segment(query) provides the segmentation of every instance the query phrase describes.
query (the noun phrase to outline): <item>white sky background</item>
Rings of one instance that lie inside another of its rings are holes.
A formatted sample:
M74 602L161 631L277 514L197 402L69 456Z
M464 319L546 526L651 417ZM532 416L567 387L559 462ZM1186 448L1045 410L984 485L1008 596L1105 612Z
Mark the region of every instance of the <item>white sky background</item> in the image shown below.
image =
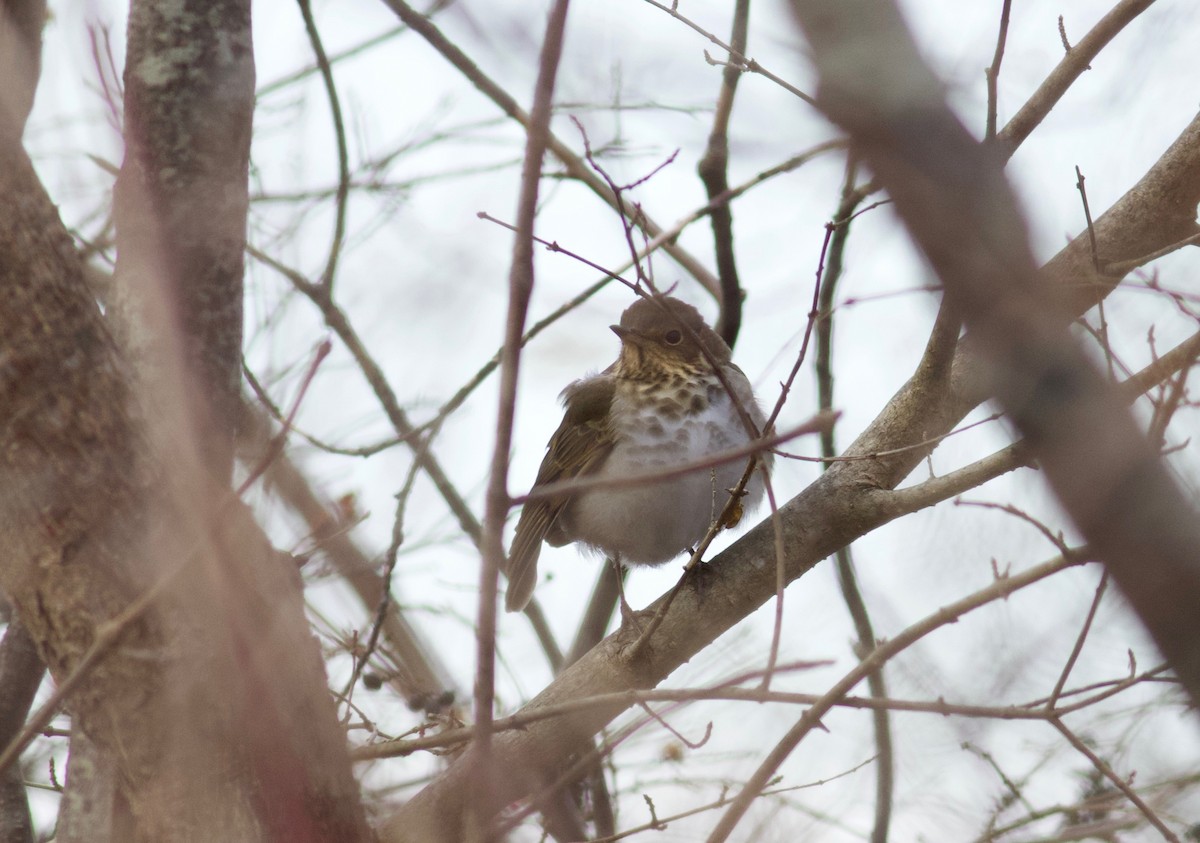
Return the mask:
M354 196L336 295L416 422L422 422L493 354L502 335L511 234L474 214L513 219L523 134L416 35L405 34L335 66L353 167L444 130L453 137L398 157L379 177L391 184L504 164L495 170ZM1084 226L1073 167L1080 165L1097 216L1135 182L1191 118L1199 102L1200 9L1190 0L1161 0L1111 44L1015 156L1008 171L1026 209L1036 254L1047 258ZM579 151L583 147L568 114L579 117L618 182L638 179L678 149L677 160L632 196L664 226L706 203L694 168L704 148L721 71L703 60L717 48L641 0L574 4L558 87L554 130ZM962 742L989 753L1038 808L1078 799L1087 765L1047 727L896 714L898 764L894 840L972 840L1005 790L994 771ZM1023 702L1049 693L1082 621L1099 574L1095 567L1060 575L935 634L891 664L888 676L893 696L991 704ZM823 234L842 180L842 159L834 153L751 191L734 205L735 243L747 298L736 358L769 406L799 347ZM916 289L933 282L888 208L856 221L840 291L835 325L839 444L846 446L910 374L931 326L937 299ZM947 503L876 531L855 546L860 581L879 636L886 637L992 579L991 560L1018 570L1056 553L1036 530L1006 515ZM45 69L26 143L67 224L93 236L112 181L87 155L119 163L121 154L88 49L87 27L108 26L119 68L124 58L121 4L97 0L58 8L46 31ZM654 798L659 817L706 802L749 773L800 712L785 707L708 704L671 714L671 723L693 740L713 721L714 737L679 765L658 758L675 739L656 726L643 732L618 754L624 826L647 820L641 794ZM424 477L409 504L394 591L470 696L477 555ZM510 491L525 492L561 414L555 396L569 381L610 364L619 344L608 328L632 297L614 284L532 342L523 359ZM259 99L253 155L253 189L268 196L335 185L336 162L325 94L316 75ZM992 60L1000 1L909 0L908 19L967 126L981 136L985 111L984 67ZM247 359L285 406L324 331L316 311L271 270L251 263L246 306ZM1074 722L1119 769L1143 783L1200 768L1196 726L1175 705L1129 720L1138 691ZM546 3L459 3L436 16L437 25L526 107L532 92ZM815 111L759 75L741 79L731 132L729 182L734 185L835 134ZM853 665L852 633L830 563L823 563L787 591L782 660L830 659L831 668L779 677L776 689L820 692ZM870 832L874 773L869 765L835 782L763 803L741 829L742 839L852 841ZM1016 1L1000 83L1000 125L1010 118L1060 58L1059 13L1074 43L1113 5L1099 0ZM393 500L410 462L400 447L368 460L329 456L294 441L297 456L329 498L352 492L366 518L354 533L361 545L381 555L391 537ZM374 443L391 432L365 382L337 342L300 411L299 428L347 447ZM580 186L545 180L537 233L608 267L625 262L627 251L616 215ZM323 268L331 230L331 201L255 203L250 240L282 261L314 277ZM433 449L480 515L496 409L496 379L489 379L448 423ZM868 714L837 710L782 768L787 786L834 777L874 755ZM1148 327L1164 352L1196 327L1155 294L1117 291L1108 305L1115 346L1132 369L1146 365ZM312 63L312 53L295 3L263 0L254 8L259 87ZM773 608L769 605L668 679L670 688L708 683L759 667L765 660ZM545 549L538 595L564 645L570 640L600 563L571 549ZM1110 595L1070 685L1122 676L1132 647L1143 669L1157 660L1152 648ZM778 2L753 5L748 55L808 92L814 89L801 40ZM523 617L503 617L499 701L507 714L551 678ZM397 24L382 3L317 3L316 16L331 56ZM539 251L531 323L599 277L564 256ZM1066 529L1039 480L1026 471L970 493L969 499L1015 504ZM329 578L311 589L311 603L340 630L366 629L368 614L341 585ZM948 471L1008 442L1003 426L995 424L947 441L933 458L936 471ZM419 720L388 692L356 695L387 734L403 733ZM635 571L627 588L631 604L643 606L673 584L679 566ZM715 304L665 257L657 256L656 279L715 317ZM1162 285L1196 293L1194 249L1155 264ZM806 419L816 404L810 356L781 419L784 428ZM679 10L726 39L732 4L685 0ZM370 783L409 782L437 767L425 757L380 764ZM773 483L782 502L815 477L811 464L780 461ZM280 546L304 546L302 528L264 498ZM687 230L679 242L711 266L711 230L706 219ZM712 814L673 825L654 839L694 840L715 821ZM1184 410L1171 437L1178 444L1195 428L1196 413ZM1174 458L1194 488L1196 445ZM344 657L330 663L336 686L350 665ZM35 805L48 822L56 800L45 795ZM792 444L797 453L818 454L815 439Z

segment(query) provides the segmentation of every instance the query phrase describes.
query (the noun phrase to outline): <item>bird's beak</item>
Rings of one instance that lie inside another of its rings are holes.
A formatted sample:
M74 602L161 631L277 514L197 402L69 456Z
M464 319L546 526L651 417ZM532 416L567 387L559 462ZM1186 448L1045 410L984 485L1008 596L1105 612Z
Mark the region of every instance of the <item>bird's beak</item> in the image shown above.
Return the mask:
M638 334L636 330L620 327L620 325L607 325L612 331L612 333L620 337L620 341L624 342L629 339L635 342L641 339L642 334Z

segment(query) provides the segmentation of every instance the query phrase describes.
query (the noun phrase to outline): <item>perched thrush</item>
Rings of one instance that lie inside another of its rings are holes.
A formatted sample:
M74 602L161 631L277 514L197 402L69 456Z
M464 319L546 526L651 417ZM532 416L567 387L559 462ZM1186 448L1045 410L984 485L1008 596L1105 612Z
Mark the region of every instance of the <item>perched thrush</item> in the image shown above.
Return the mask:
M527 502L520 516L510 554L506 606L509 611L521 611L530 599L537 580L537 562L543 540L556 547L577 541L624 564L658 565L670 560L700 541L724 509L749 460L743 455L670 477L673 470L743 446L760 433L765 421L745 375L731 360L731 350L692 306L669 296L640 299L622 313L620 324L611 326L622 342L619 359L601 373L575 382L564 390L565 417L548 444L533 490L578 478L623 478L652 475L637 484L585 488ZM745 489L742 507L756 506L764 491L757 471Z

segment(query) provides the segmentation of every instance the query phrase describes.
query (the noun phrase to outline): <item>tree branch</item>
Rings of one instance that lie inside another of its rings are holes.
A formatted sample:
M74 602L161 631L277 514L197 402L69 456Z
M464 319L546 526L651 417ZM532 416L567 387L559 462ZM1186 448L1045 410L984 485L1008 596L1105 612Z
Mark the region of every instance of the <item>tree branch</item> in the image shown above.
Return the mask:
M787 560L785 576L791 583L836 550L895 517L888 501L891 492L935 446L912 448L949 430L985 396L970 342L960 342L951 358L935 353L893 397L845 453L855 459L836 462L823 476L778 510ZM774 558L774 533L769 520L759 524L710 563L703 596L690 586L682 589L641 660L630 662L625 653L636 637L612 634L556 679L525 707L529 710L586 696L654 685L776 594L774 566L758 566L759 560ZM1096 231L1102 255L1115 243L1124 254L1146 254L1178 238L1169 229L1177 228L1200 200L1200 119L1192 124L1130 191L1096 222ZM468 797L460 765L454 764L383 825L384 841L458 841L461 800ZM497 761L515 766L544 766L566 757L585 738L595 733L627 706L613 706L531 727L519 735L497 736L494 745ZM1088 250L1085 237L1067 246L1042 272L1060 284L1073 283L1071 256ZM523 790L515 784L508 797L519 799ZM643 611L656 613L658 601ZM865 458L885 451L889 457Z
M885 0L794 0L793 6L810 44L822 79L821 107L849 132L864 159L888 191L909 230L943 281L947 297L969 326L984 371L983 384L1003 403L1072 519L1107 566L1196 702L1200 702L1200 539L1200 518L1170 477L1116 393L1065 330L1077 295L1063 296L1047 285L1033 264L1023 224L997 158L973 140L941 100L941 87L923 63L895 7ZM1200 183L1200 167L1188 174L1173 172L1175 195ZM1195 202L1179 211L1194 229ZM1179 238L1176 233L1159 234L1165 243ZM858 56L863 62L846 63L846 55ZM880 79L903 81L878 85Z

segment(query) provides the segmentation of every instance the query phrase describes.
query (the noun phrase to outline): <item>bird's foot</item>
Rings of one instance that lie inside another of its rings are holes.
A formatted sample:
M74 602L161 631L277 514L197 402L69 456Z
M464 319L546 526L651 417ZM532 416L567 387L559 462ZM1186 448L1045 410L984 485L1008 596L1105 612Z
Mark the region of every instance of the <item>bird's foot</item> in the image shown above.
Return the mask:
M707 560L694 558L694 551L690 551L691 555L689 562L685 565L681 579L681 585L691 580L698 596L702 598L707 590L714 572Z
M628 603L623 593L620 595L619 606L623 627L627 626L641 634L642 630L642 625L636 613Z

